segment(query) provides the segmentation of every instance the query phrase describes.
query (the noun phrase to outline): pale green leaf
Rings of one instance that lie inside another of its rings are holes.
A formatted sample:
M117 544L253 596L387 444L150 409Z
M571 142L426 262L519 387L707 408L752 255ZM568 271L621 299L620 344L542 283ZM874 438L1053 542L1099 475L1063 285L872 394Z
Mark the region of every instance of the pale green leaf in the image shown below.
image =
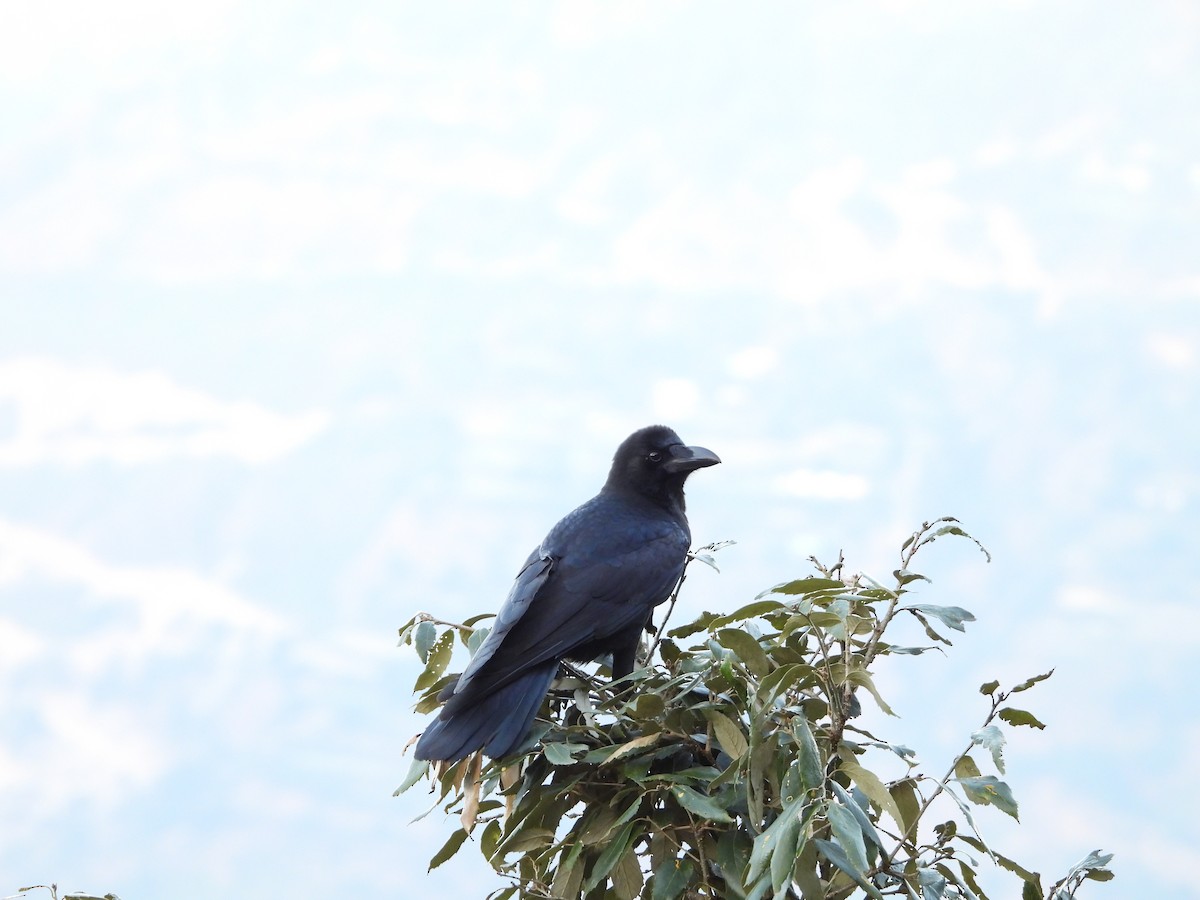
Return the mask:
M429 769L429 762L425 760L418 760L414 759L412 764L406 777L400 786L394 792L393 796L398 796L406 791L423 778Z
M429 652L437 637L437 628L431 621L422 621L416 627L413 637L413 645L422 663L427 663Z
M820 839L814 839L814 843L821 854L852 879L871 897L881 900L883 896L877 888L863 877L863 870L857 869L842 848L837 844L831 841Z
M1017 804L1008 785L994 776L958 778L969 798L982 805L991 804L1019 821Z
M754 618L783 609L787 608L782 602L775 600L759 600L742 607L729 614L718 616L708 625L711 631L745 619Z
M888 813L897 824L903 826L903 820L896 802L883 783L875 773L863 767L849 751L844 751L840 767L868 798L872 802Z
M984 747L990 752L995 766L1001 774L1005 774L1005 768L1003 756L1003 750L1005 743L1005 737L999 726L989 725L971 734L971 739L974 744Z
M719 711L706 708L703 713L712 725L715 736L722 749L734 760L738 760L747 752L748 743L741 726L726 715Z
M587 749L587 745L578 743L548 742L543 745L543 753L548 761L557 766L571 765L577 761L574 754Z
M753 675L760 678L766 675L770 670L771 664L765 652L757 639L747 632L739 629L727 628L716 631L716 639L724 647L736 653Z
M706 820L722 822L729 822L733 821L726 810L711 798L689 787L682 785L675 785L670 788L670 793L683 808Z
M970 622L975 621L975 616L967 610L956 606L940 606L925 604L917 604L903 608L917 611L925 615L935 617L949 627L961 632L965 632L964 622Z
M827 807L826 814L837 842L857 872L861 873L866 871L868 867L862 831L856 818L851 811L841 804L830 802Z

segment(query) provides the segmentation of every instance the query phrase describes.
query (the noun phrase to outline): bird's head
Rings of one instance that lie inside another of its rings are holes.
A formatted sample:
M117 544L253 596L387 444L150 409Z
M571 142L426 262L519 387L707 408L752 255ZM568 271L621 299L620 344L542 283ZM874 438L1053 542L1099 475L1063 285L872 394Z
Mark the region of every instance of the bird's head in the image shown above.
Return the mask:
M641 429L628 437L617 449L605 488L609 490L632 492L670 507L676 505L683 512L683 485L688 475L697 469L718 464L722 461L715 453L703 447L685 445L674 431L666 426L656 425Z

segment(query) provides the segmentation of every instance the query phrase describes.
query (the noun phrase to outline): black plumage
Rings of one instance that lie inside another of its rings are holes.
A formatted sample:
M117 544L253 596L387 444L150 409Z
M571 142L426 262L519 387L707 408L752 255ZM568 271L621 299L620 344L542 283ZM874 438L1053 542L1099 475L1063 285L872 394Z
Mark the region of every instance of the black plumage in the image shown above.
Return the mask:
M691 540L682 486L691 471L721 462L709 449L685 446L674 431L664 426L650 426L634 433L618 447L608 478L599 494L560 520L525 562L487 637L455 684L439 714L417 742L417 759L458 760L481 748L494 759L510 755L522 744L563 658L586 662L611 653L613 677L620 678L632 671L640 638L655 606L667 599L681 576Z

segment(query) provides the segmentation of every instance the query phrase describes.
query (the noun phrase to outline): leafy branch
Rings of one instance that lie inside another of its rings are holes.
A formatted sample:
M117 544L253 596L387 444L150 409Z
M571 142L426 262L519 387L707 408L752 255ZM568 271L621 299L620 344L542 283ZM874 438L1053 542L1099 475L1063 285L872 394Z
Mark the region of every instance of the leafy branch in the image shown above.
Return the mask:
M731 613L704 612L692 622L666 629L688 569L674 590L651 645L648 664L614 686L598 685L584 672L572 671L552 691L523 747L509 759L486 761L478 755L445 767L415 763L397 794L427 780L436 808L460 821L429 865L443 865L471 840L507 883L492 897L585 897L589 900L673 900L681 896L760 900L766 896L816 898L988 898L979 886L973 851L1020 878L1024 900L1073 897L1084 881L1110 879L1109 855L1093 852L1043 893L1040 877L983 842L971 809L988 805L1016 818L1017 803L1004 775L1005 727L1045 728L1032 712L1011 705L1013 698L1051 676L1049 671L1001 692L996 681L980 687L991 708L941 778L921 772L912 750L871 735L857 723L860 693L894 716L873 678L879 657L915 655L952 646L948 632L963 631L975 618L964 608L911 602L909 593L929 579L913 570L916 554L944 535L963 537L986 549L949 517L926 522L904 542L889 588L864 574L847 575L842 553L831 567L812 560L817 573L775 586ZM401 628L401 643L413 646L425 667L417 679L418 711L435 710L456 637L472 653L487 632L479 617L452 624L421 613ZM903 777L886 782L870 766L880 750L900 758L909 770ZM957 815L930 828L929 819L939 798L949 798ZM900 643L895 637L915 621L930 644ZM725 542L701 548L688 560L708 563ZM975 757L989 758L998 775L982 774Z

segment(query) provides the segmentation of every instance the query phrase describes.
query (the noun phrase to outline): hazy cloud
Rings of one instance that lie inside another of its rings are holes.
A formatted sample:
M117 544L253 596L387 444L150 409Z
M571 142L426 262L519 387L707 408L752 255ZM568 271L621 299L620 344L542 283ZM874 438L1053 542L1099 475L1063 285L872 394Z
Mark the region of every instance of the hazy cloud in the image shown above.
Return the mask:
M231 457L249 465L271 461L307 443L326 428L330 418L325 411L313 410L294 415L279 414L247 401L223 401L197 390L180 386L164 373L154 371L129 373L98 365L76 365L45 357L19 357L0 362L0 466L21 466L51 463L80 465L102 459L133 465L173 458Z

